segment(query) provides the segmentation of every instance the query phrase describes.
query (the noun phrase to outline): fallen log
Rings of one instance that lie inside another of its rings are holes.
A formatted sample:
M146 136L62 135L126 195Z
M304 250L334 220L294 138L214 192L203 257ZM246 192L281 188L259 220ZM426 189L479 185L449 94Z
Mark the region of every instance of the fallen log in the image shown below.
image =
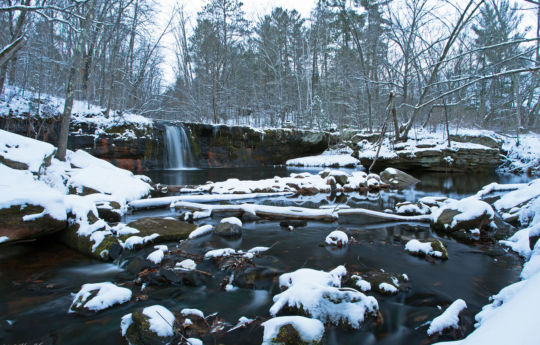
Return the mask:
M340 216L365 216L378 218L382 220L397 222L430 222L431 217L429 215L411 216L405 216L359 208L338 210L326 208L322 209L316 209L297 207L286 207L250 204L230 205L215 205L180 201L174 203L170 206L178 210L187 210L196 212L195 218L211 217L215 213L240 212L244 212L262 218L270 220L310 220L326 222L334 222L338 220Z

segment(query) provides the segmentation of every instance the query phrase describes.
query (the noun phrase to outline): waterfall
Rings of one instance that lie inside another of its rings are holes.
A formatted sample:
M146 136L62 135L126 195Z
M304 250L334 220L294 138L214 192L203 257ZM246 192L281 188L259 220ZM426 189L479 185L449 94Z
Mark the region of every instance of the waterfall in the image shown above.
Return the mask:
M165 125L165 150L164 169L185 169L193 166L194 160L189 139L184 128L182 127Z

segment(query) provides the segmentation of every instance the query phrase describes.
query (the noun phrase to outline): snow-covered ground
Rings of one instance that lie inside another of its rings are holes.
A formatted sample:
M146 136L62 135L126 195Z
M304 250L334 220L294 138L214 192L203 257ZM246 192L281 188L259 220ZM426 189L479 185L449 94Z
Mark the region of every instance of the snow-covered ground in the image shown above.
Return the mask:
M540 178L529 183L520 185L511 185L515 190L507 193L500 199L494 203L495 208L502 214L504 218L515 217L523 228L501 243L511 248L523 257L525 261L521 275L522 280L504 288L496 295L491 297L491 304L486 305L475 317L477 329L463 340L453 342L437 343L441 345L467 345L486 344L495 345L518 344L540 344L540 337L537 329L540 316L540 299L537 294L540 289L540 241L537 242L532 250L529 246L529 238L540 235ZM487 195L489 191L506 190L505 186L493 184L487 186L476 195L480 196Z
M506 160L501 167L500 170L504 172L518 173L528 173L532 175L540 175L540 134L525 134L519 136L519 142L513 138L505 138L503 148L507 153Z
M361 168L361 164L359 160L350 155L354 152L348 147L338 149L329 149L325 151L320 155L298 158L285 161L287 166L312 167L345 167L354 168L360 166Z
M26 117L27 114L41 118L55 117L63 113L65 100L63 98L45 94L38 95L37 93L26 90L24 92L18 88L7 85L4 91L5 96L3 100L0 99L0 117L9 115L17 117ZM152 126L152 120L139 115L128 113L119 114L119 112L112 110L109 117L104 116L104 108L89 103L85 101L74 100L72 111L72 123L85 123L94 124L99 128L105 128L129 124L139 126ZM38 96L41 102L38 115Z
M126 211L128 202L138 199L149 194L151 187L142 177L137 176L126 170L120 169L107 162L97 159L83 151L68 151L66 162L53 158L57 148L49 144L5 131L0 130L0 156L4 157L4 164L0 164L0 174L3 182L0 186L0 208L7 208L14 206L34 205L43 207L43 212L25 216L22 221L36 220L47 215L61 221L67 220L69 214L73 214L79 226L78 235L89 237L94 243L94 250L112 230L102 219L90 224L87 214L92 213L97 216L96 202L115 202L120 205L119 214ZM85 195L71 194L75 191Z

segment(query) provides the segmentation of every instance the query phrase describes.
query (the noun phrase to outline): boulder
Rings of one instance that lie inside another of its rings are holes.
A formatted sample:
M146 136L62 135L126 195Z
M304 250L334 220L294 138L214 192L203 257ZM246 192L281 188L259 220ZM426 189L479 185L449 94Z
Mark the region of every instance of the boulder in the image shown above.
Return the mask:
M52 234L66 229L68 225L67 220L57 220L46 214L41 217L32 220L24 221L23 217L43 213L44 207L33 205L13 206L8 208L0 209L0 238L4 238L3 244L14 241L36 239L40 237Z
M226 237L234 237L242 235L242 225L241 221L237 218L233 217L228 217L230 218L225 218L221 220L220 224L217 225L214 229L214 233L221 236Z
M198 227L196 226L179 220L168 218L148 217L144 217L128 224L128 226L136 229L140 231L137 235L142 237L151 235L156 233L160 235L155 240L155 242L164 242L177 241L187 239L190 233Z
M490 148L497 149L501 149L503 142L503 140L499 138L485 134L478 133L477 135L459 134L455 135L451 134L450 137L451 141L457 142L468 143L472 143L482 145Z
M408 174L400 170L393 168L387 168L380 173L380 177L383 182L389 185L393 188L401 189L403 188L407 188L416 184L421 181Z

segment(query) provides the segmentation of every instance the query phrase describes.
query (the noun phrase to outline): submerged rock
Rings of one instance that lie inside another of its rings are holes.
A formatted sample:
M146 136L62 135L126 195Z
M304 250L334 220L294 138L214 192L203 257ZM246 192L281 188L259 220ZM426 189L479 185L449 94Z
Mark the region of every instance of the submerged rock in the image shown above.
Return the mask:
M46 214L35 219L32 215L39 215L44 211L44 207L32 205L24 205L22 206L12 206L8 208L0 209L0 238L7 237L2 243L6 243L19 240L25 240L34 239L61 231L67 228L68 224L67 220L57 220ZM31 217L31 219L25 221L25 217Z
M393 168L387 168L380 173L380 177L383 182L389 185L393 188L401 189L403 188L407 188L416 184L421 181L408 174L400 170Z
M157 234L160 236L155 239L155 242L162 242L177 241L187 239L191 232L196 229L196 226L176 219L151 217L144 217L128 224L128 226L141 231L137 235L142 237Z

